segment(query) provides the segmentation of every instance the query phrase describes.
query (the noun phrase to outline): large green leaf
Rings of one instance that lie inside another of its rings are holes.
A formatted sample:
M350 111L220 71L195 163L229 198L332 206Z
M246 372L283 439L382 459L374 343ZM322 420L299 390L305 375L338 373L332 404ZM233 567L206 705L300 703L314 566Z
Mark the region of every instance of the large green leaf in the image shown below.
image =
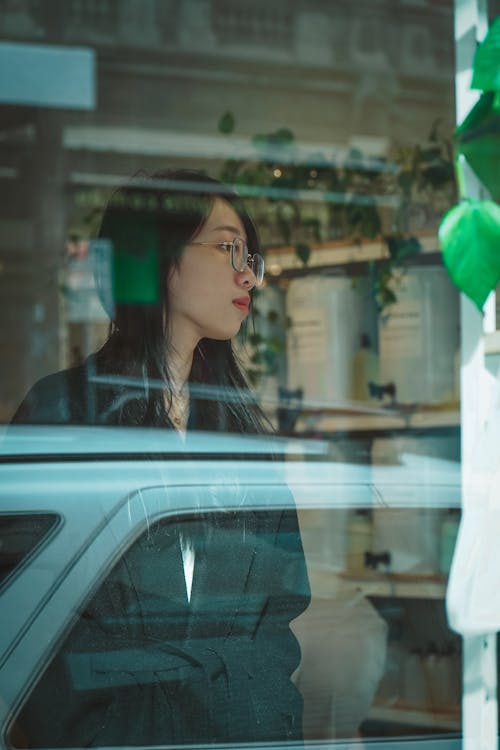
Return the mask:
M500 279L500 206L492 201L477 201L467 200L451 208L442 219L439 230L439 237L445 265L453 281L459 289L469 297L481 311L489 294L495 287Z
M495 199L500 198L500 113L494 110L495 92L488 92L483 94L464 120L456 130L454 136L456 151L464 156L478 177Z
M471 88L487 91L500 90L500 15L492 24L485 38L476 51L473 67L473 75Z

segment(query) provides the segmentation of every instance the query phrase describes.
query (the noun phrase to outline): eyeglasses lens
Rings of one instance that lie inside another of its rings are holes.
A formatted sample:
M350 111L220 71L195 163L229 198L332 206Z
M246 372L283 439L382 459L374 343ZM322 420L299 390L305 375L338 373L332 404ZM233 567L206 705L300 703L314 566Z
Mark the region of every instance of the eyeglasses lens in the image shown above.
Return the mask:
M235 270L239 272L243 271L245 269L247 261L248 250L243 240L239 238L234 238L233 243L232 264Z
M249 251L245 242L240 238L234 238L232 245L231 262L234 269L239 272L244 271L248 264L256 278L256 285L260 286L262 283L264 275L264 259L259 254L249 255Z
M256 280L256 285L259 286L262 284L264 276L264 259L259 254L255 254L252 259L251 264L251 268L255 276Z

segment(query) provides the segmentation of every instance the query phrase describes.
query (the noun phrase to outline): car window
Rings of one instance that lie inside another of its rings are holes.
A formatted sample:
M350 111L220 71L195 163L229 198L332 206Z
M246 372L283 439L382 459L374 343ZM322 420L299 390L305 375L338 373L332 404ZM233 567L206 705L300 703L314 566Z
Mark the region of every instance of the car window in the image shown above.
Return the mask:
M33 514L25 513L0 513L0 589L11 576L24 564L35 555L45 539L58 523L59 519L57 515L46 513Z
M298 530L290 511L210 513L176 521L168 520L154 523L128 548L91 597L80 607L76 620L15 719L8 740L10 746L83 747L90 745L171 745L203 742L208 733L213 742L223 742L228 733L245 741L293 734L301 695L289 678L301 659L298 644L287 625L308 606L309 592ZM266 676L269 669L275 670L272 684L280 691L273 694Z
M367 507L327 509L309 505L299 509L300 536L293 521L279 541L275 532L283 522L283 509L211 513L162 518L128 540L119 557L78 607L64 635L46 655L41 675L31 687L9 730L7 744L12 747L84 747L90 743L119 746L192 744L205 738L210 730L213 741L223 743L233 716L242 728L256 722L267 726L262 738L290 731L292 701L301 700L305 741L400 736L417 738L424 732L438 738L456 739L460 733L461 640L446 625L444 594L450 554L449 541L431 531L456 518L456 509ZM270 669L276 672L271 684L280 688L280 697L256 689ZM283 701L278 727L268 723L269 701L275 708ZM353 497L353 487L336 487L336 493ZM208 730L207 717L214 705L220 707ZM241 741L257 740L248 728L240 734ZM145 510L155 506L148 493L142 493ZM250 679L254 681L250 699L243 685ZM300 566L302 544L305 553L306 577ZM386 536L390 527L396 526L398 535ZM240 572L244 571L245 586L242 592Z

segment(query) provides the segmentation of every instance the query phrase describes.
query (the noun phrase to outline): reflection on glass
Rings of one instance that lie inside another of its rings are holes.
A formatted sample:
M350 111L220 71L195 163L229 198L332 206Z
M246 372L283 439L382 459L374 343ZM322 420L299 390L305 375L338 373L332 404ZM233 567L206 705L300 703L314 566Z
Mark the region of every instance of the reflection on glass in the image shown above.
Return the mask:
M10 744L15 747L83 747L91 745L170 745L215 742L227 743L278 740L298 741L302 735L302 700L290 677L300 661L300 649L288 625L307 605L310 596L293 506L287 509L257 513L244 511L201 514L191 518L156 523L134 542L84 605L74 625L22 709L11 731ZM192 581L186 563L186 549L191 549L195 562Z
M302 649L302 660L295 677L304 698L304 730L306 738L319 739L431 734L457 736L461 725L461 645L459 637L448 628L444 606L450 548L454 547L457 531L457 511L437 508L379 508L300 509L299 518L312 592L311 606L292 625ZM349 488L339 490L348 498Z

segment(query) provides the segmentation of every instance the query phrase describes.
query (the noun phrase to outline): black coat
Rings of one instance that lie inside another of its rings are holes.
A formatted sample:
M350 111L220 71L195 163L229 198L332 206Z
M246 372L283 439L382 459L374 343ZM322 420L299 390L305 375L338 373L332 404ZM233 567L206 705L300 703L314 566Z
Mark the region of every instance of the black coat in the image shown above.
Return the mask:
M309 605L309 587L295 509L290 493L284 487L279 490L280 510L252 511L251 496L246 499L247 510L228 512L217 511L205 517L159 523L129 548L90 601L21 712L18 724L31 746L153 745L300 740L302 736L302 698L290 679L300 660L300 648L288 625ZM14 423L114 423L124 392L107 384L99 388L90 380L89 365L50 376L35 385L15 415ZM195 542L196 558L191 601L187 600L179 538L179 531Z

